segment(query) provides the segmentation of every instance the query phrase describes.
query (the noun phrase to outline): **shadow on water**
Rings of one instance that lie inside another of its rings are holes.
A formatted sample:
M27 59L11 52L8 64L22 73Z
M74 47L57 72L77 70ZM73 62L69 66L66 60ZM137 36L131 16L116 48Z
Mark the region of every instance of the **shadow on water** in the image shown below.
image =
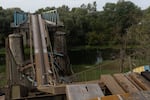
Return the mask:
M101 63L103 60L111 60L117 58L119 54L119 50L115 49L81 49L83 50L79 50L69 51L68 55L69 53L70 60L72 65L77 65L86 64L88 65Z

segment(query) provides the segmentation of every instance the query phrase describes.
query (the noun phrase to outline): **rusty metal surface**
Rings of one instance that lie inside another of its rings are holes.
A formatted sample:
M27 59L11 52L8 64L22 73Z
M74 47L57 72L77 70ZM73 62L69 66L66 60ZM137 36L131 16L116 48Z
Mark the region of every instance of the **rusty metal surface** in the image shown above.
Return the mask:
M52 74L52 72L50 68L48 54L46 42L46 31L45 26L46 28L44 21L43 19L42 21L41 15L38 15L39 24L41 36L42 47L43 51L42 49L43 53L44 67L46 68L44 68L46 76L46 77L48 81L52 81L52 78L50 74Z
M50 68L48 57L48 55L46 43L45 37L46 33L44 21L42 20L41 15L31 15L32 28L33 32L34 49L35 54L35 58L36 74L37 82L38 86L46 84L50 83L48 82L53 80L52 79L52 78L50 74L52 73L51 69Z
M53 55L52 55L50 59L47 49L47 43L46 39L48 35L46 34L49 34L47 29L45 28L48 26L45 26L46 22L42 19L41 15L37 15L29 14L28 18L29 18L28 22L24 24L29 24L28 27L29 30L27 31L30 31L30 42L34 42L32 43L30 43L30 56L34 56L34 58L30 57L30 61L29 63L25 63L23 60L24 64L21 64L22 67L21 67L16 63L14 58L15 58L12 54L10 50L10 46L7 46L7 61L8 59L7 66L8 77L9 85L8 87L10 91L9 95L10 94L11 94L13 90L16 91L15 89L12 89L12 86L18 82L17 85L21 85L21 83L25 83L22 85L27 86L28 89L31 90L24 81L24 80L29 82L32 84L30 84L32 88L35 87L38 89L38 87L47 85L49 87L44 88L44 89L49 92L45 92L48 93L54 92L50 90L51 86L52 88L56 94L59 93L61 94L63 90L63 95L65 90L64 86L62 87L54 86L54 81L58 80L60 79L55 79L59 77L54 77L56 73L57 69L55 68L56 69L52 71L53 59L52 61ZM23 32L27 30L21 30L19 34L22 32L22 34L26 34ZM21 91L19 87L18 89L18 93ZM52 48L51 50L51 54L53 54ZM20 75L19 78L16 74ZM22 29L18 27L18 31L20 29ZM34 54L32 54L33 50L34 50ZM9 45L9 43L6 44ZM57 81L58 83L60 82L58 81ZM32 49L33 47L34 49ZM53 67L55 67L54 65ZM14 91L13 93L15 93Z
M44 66L42 57L41 44L41 43L39 39L40 38L39 35L40 33L39 32L38 21L36 20L38 20L36 15L31 15L32 25L33 36L34 46L35 58L36 68L35 66L36 70L36 73L37 85L43 85L44 83L42 76L44 75L42 75L43 71L42 67Z

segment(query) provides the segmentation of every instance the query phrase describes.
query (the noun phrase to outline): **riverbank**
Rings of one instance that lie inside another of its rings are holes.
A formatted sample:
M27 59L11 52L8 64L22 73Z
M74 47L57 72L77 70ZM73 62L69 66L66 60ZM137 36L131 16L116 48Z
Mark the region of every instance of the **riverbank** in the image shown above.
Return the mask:
M100 66L101 75L102 74L108 74L119 73L120 71L120 65L121 63L120 59L115 59L117 60L111 60L103 61L102 63L90 65L85 65L87 64L81 65L72 65L72 70L73 68L74 73L82 72L83 71L94 68ZM124 64L125 64L124 72L126 72L130 70L129 62L126 60Z
M68 48L69 51L73 51L86 50L100 49L118 49L116 50L120 49L121 45L117 44L118 45L102 45L98 46L100 45L96 46L92 46L88 45L83 46L79 46ZM141 47L138 45L128 45L127 44L126 49L136 49Z
M76 73L93 68L97 66L101 66L101 70L100 68L101 74L108 74L120 72L120 67L121 63L120 58L120 51L119 44L117 47L117 45L115 46L83 46L75 48L69 49L68 52L70 58L71 66L74 72ZM1 60L0 65L0 87L1 87L5 86L6 82L5 64L5 53L5 48L1 48L0 50L0 54L4 56L0 56L2 57L0 60ZM131 68L130 69L131 64L131 60L128 59L128 56L126 56L124 64L125 68L124 69L125 72L130 70ZM132 53L133 49L137 48L138 46L132 46L128 47L127 53L130 54ZM26 55L28 55L26 58L29 57L29 53L29 49L26 49L25 52ZM135 64L137 63L135 62L140 62L136 59L132 59L132 63ZM148 63L142 62L140 63L145 64L147 64ZM145 59L137 58L143 60ZM137 66L141 65L139 64L140 65L135 65ZM114 62L115 61L117 62Z

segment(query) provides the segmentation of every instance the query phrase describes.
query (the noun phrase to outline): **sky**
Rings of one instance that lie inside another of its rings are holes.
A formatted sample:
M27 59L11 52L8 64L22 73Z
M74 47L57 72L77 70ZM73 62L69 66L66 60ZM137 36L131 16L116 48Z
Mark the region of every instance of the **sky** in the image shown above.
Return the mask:
M18 7L27 12L34 12L40 8L51 7L56 6L54 7L59 7L63 5L68 5L70 8L75 7L80 7L80 4L81 6L84 2L84 4L93 3L95 1L96 1L97 5L97 9L100 11L103 10L103 7L107 2L116 3L118 0L0 0L0 7L1 5L4 9L9 8L11 8ZM150 0L129 0L127 1L131 1L142 9L145 9L149 7L150 5Z

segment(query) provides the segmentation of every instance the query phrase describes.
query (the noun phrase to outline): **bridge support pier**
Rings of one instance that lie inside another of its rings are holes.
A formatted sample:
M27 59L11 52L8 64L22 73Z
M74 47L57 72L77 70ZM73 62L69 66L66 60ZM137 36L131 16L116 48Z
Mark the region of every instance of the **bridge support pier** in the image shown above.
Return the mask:
M17 64L22 66L24 63L24 53L23 49L24 51L23 46L23 36L20 34L12 34L10 35L9 36L9 46L12 53Z

